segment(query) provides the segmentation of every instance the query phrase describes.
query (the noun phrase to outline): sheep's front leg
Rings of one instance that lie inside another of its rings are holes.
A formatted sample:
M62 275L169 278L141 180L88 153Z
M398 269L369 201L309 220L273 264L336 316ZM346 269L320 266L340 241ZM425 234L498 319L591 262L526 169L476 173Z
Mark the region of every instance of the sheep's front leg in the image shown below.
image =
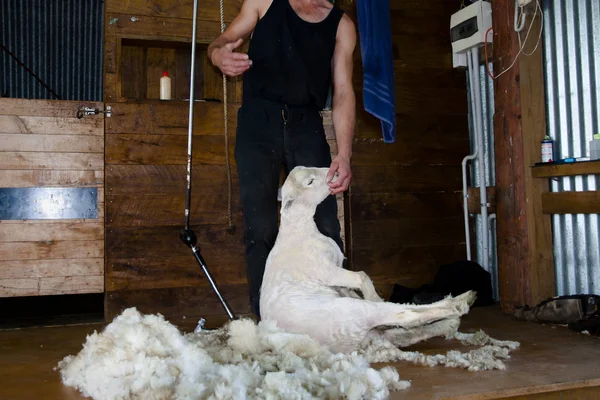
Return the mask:
M318 279L327 286L346 287L352 289L357 289L361 291L365 300L376 302L383 302L384 300L378 295L372 282L368 275L362 271L357 272L331 266L329 266L319 270L319 275Z

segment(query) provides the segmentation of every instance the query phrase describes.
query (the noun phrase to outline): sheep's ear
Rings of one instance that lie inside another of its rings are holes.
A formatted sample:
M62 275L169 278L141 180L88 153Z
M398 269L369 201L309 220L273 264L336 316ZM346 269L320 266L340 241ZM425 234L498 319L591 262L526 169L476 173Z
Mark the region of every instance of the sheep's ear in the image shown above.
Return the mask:
M279 188L277 194L277 201L281 201L280 202L282 201L282 197L281 188Z

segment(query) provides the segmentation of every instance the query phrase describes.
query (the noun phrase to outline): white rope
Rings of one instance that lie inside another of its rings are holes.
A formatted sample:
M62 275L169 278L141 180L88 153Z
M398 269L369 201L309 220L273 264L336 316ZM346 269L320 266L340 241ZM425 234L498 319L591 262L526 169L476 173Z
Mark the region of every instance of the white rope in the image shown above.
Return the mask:
M227 173L228 195L228 222L230 230L233 226L232 219L232 187L231 172L229 152L228 121L228 102L227 79L225 73L222 74L223 94L224 119L225 141L225 147L226 167ZM224 0L220 0L220 15L221 33L223 33L225 29L224 16Z

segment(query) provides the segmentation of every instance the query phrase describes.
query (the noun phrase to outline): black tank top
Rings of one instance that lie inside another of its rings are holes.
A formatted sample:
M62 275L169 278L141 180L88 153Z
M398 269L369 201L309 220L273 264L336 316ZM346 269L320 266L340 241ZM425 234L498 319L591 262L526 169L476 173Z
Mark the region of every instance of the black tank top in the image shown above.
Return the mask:
M293 106L324 108L332 81L331 70L331 62L335 46L337 29L344 11L334 6L322 22L313 23L303 20L294 10L288 0L273 0L271 5L263 17L258 21L249 44L248 54L253 63L250 69L243 76L243 101L248 102L255 98L265 99Z

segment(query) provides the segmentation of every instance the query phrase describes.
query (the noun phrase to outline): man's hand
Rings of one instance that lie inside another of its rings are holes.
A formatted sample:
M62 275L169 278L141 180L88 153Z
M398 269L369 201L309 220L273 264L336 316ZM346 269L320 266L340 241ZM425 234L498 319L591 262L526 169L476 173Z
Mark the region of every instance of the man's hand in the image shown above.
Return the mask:
M242 74L249 69L252 63L247 54L232 51L241 45L243 41L240 37L237 41L226 44L213 50L210 55L212 63L216 66L226 75L234 77Z
M333 158L326 180L330 187L331 194L334 195L341 192L347 190L350 184L352 175L351 173L350 162L348 158L338 155ZM331 182L337 171L338 178L335 182Z

